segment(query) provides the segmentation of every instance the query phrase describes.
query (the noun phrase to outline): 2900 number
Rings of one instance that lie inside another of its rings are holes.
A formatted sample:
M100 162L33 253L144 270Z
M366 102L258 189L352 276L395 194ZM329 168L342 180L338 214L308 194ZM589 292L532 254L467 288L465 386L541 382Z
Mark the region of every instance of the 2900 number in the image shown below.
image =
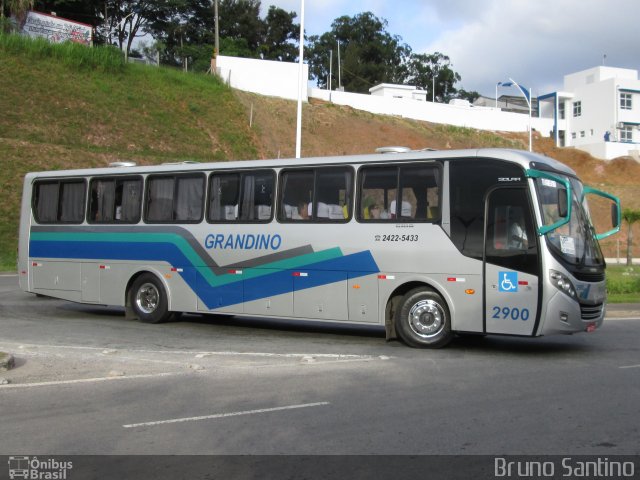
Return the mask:
M521 309L517 308L494 306L492 319L501 319L506 320L506 319L527 321L530 317L530 313L529 309L525 308Z

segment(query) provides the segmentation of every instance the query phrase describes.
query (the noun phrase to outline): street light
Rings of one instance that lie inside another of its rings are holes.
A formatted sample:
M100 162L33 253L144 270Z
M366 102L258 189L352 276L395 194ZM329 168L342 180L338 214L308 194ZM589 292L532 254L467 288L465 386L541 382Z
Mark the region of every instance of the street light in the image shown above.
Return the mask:
M496 83L495 92L495 108L498 108L498 88L499 86L503 86L503 82L498 82Z
M435 83L436 77L438 74L438 69L434 66L433 70L432 81L432 102L435 103Z
M514 85L518 88L524 97L527 103L529 111L529 151L532 152L532 124L531 126L532 118L531 88L527 89L519 84L511 78L509 78L509 82L499 82L496 86L496 107L497 105L497 86L500 85L504 87L508 87Z
M132 11L123 18L118 23L118 28L121 30L125 29L124 28L124 22L132 15L136 13ZM128 48L126 43L125 41L125 46L124 50L125 56L125 63L128 63ZM111 30L110 28L109 34L109 38L111 38ZM119 25L123 25L122 27Z

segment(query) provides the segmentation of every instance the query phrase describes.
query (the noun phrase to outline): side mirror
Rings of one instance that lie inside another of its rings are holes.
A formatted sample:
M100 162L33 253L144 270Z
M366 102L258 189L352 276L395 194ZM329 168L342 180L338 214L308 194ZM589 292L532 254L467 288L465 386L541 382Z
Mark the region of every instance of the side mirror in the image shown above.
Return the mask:
M567 197L566 190L558 189L558 199L557 204L559 217L564 218L568 216L568 212Z
M613 203L612 205L611 203L611 222L612 228L614 228L619 227L620 219L621 216L620 213L619 207L617 203Z
M597 240L600 240L616 233L620 230L620 226L622 222L620 202L619 198L613 195L593 188L588 186L585 186L583 191L585 195L590 194L607 199L612 202L611 207L611 213L612 229L606 232L597 234L595 236Z

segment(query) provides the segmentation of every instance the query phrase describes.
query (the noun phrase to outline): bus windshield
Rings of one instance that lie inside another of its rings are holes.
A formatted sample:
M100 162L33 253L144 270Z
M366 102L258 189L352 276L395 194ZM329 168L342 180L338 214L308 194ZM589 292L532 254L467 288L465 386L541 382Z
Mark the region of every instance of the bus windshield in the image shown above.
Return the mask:
M596 238L584 192L584 188L581 182L574 178L566 177L571 184L572 195L571 213L569 222L545 234L549 246L552 252L571 265L578 267L604 267L605 262L599 245ZM560 211L562 202L558 200L567 194L565 186L553 180L545 178L536 178L540 207L544 226L551 225L566 213Z

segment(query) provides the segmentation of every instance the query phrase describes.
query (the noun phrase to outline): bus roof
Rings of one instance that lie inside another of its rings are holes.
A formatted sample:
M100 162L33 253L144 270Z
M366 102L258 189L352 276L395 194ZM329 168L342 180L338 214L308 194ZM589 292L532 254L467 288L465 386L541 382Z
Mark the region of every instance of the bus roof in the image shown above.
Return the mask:
M434 160L448 160L453 161L472 158L497 159L519 164L524 168L536 168L551 169L568 175L577 176L572 169L558 161L542 155L521 150L488 148L486 149L440 150L414 150L406 152L392 153L379 153L356 155L292 158L284 159L250 160L199 163L195 162L174 162L160 165L142 166L118 166L28 173L29 177L41 177L109 175L138 174L199 171L208 170L271 168L298 167L317 165L362 164L395 161Z

